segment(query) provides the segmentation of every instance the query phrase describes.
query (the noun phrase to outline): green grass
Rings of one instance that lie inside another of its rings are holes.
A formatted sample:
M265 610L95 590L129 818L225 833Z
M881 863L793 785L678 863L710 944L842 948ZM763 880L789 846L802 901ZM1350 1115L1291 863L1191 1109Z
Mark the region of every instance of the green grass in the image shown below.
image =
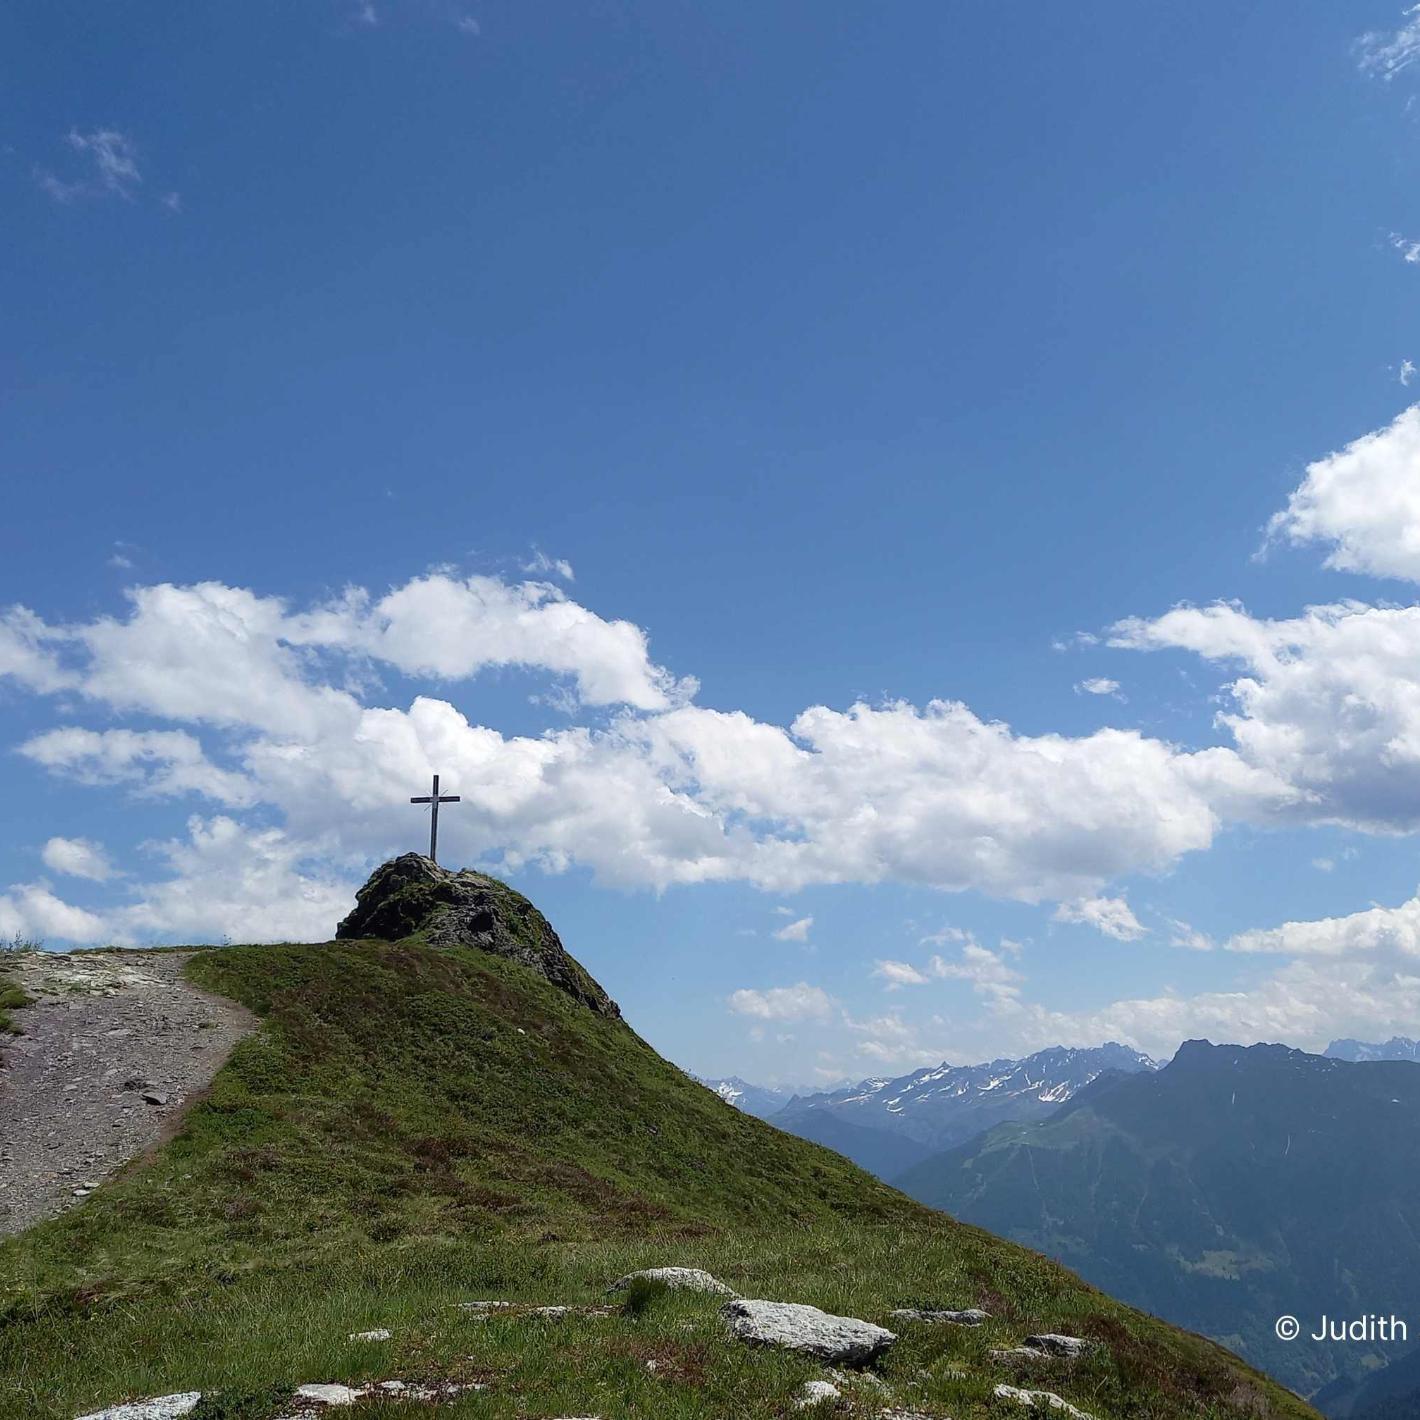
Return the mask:
M32 999L17 983L0 973L0 1035L19 1033L20 1029L9 1012L31 1004Z
M120 1400L182 1389L222 1390L201 1420L271 1420L285 1388L307 1381L440 1378L485 1384L435 1411L382 1401L369 1414L451 1416L764 1417L788 1414L793 1390L823 1369L806 1358L748 1348L727 1338L712 1299L651 1290L608 1316L547 1321L506 1313L478 1322L456 1302L603 1303L609 1282L635 1268L671 1264L704 1267L745 1295L802 1301L873 1320L910 1301L985 1307L994 1319L980 1330L908 1325L880 1368L885 1392L856 1383L872 1414L889 1402L960 1420L1011 1414L989 1391L1005 1374L984 1353L1043 1328L1092 1336L1104 1343L1089 1362L1026 1375L1106 1420L1311 1416L1313 1412L1215 1346L1116 1304L1045 1259L919 1207L838 1157L735 1111L661 1059L623 1023L593 1015L524 967L480 952L361 942L309 947L235 947L198 955L187 968L197 983L245 1003L263 1018L168 1145L69 1213L0 1246L0 1417L55 1420ZM395 1332L390 1344L348 1342L347 1334L379 1326Z

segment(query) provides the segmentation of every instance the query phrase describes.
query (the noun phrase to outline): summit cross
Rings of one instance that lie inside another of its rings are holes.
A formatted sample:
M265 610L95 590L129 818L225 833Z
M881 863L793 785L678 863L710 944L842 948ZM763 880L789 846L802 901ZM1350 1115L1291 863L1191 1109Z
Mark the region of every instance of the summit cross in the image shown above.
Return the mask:
M437 838L439 807L441 803L460 802L460 795L440 795L439 790L440 775L434 773L431 795L411 797L410 802L414 804L431 804L431 830L429 856L431 860L437 863Z

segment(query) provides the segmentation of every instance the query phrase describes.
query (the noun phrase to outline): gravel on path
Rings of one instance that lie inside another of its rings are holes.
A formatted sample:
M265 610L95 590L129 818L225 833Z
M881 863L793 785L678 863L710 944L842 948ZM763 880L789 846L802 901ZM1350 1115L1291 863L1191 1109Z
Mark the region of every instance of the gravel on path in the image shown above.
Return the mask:
M173 1133L186 1106L205 1089L239 1040L256 1027L256 1018L235 1003L201 991L182 976L190 951L22 952L0 960L0 968L35 1000L12 1014L22 1035L0 1038L0 1235L17 1232L76 1205L130 1160Z

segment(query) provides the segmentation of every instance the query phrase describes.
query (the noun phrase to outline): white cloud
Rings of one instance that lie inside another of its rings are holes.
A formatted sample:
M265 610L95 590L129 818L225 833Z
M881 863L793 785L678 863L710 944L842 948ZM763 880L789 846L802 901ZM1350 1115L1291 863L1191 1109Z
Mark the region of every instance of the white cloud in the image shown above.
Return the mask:
M115 129L95 129L85 134L75 129L70 131L65 140L70 149L87 161L89 172L84 178L66 181L41 168L36 175L42 188L57 201L68 202L84 197L110 195L130 199L143 180L137 161L137 151L130 137Z
M554 575L568 582L575 580L574 570L567 559L553 558L540 549L535 548L530 559L520 564L523 572L539 576ZM470 22L475 26L471 33L478 33L477 22Z
M481 27L479 21L471 16L465 15L458 18L456 22L456 28L461 32L476 38L481 32Z
M1114 644L1152 650L1170 647L1188 650L1215 662L1239 662L1247 672L1224 688L1230 707L1216 718L1232 734L1242 763L1271 781L1291 785L1291 796L1236 802L1232 815L1257 821L1336 823L1376 832L1411 831L1420 826L1420 607L1374 607L1355 602L1310 608L1300 617L1277 621L1255 618L1235 604L1177 608L1152 621L1130 620L1114 628Z
M1357 59L1362 71L1389 81L1412 66L1420 56L1420 6L1414 6L1402 12L1402 22L1394 31L1371 31L1361 36L1356 45Z
M1383 961L1357 961L1338 974L1333 963L1296 960L1242 989L1185 994L1170 991L1154 996L1120 1000L1090 1011L1057 1012L1022 1003L1011 1018L1018 1050L1039 1049L1051 1044L1090 1045L1113 1038L1157 1057L1170 1055L1184 1039L1205 1038L1220 1043L1280 1042L1315 1052L1340 1035L1376 1039L1413 1031L1420 1009L1420 974L1412 965Z
M60 638L27 608L16 606L0 612L0 680L8 677L25 688L44 693L51 693L70 688L76 683L76 678L62 666L59 651Z
M1420 406L1411 406L1385 428L1359 438L1341 450L1308 465L1303 483L1291 494L1287 507L1272 518L1267 529L1270 537L1285 537L1294 544L1323 543L1331 545L1325 565L1337 569L1420 582Z
M872 974L882 978L887 982L887 989L892 990L902 986L925 985L929 980L928 976L909 963L899 961L879 959L875 964Z
M1075 686L1076 692L1100 696L1118 697L1120 690L1119 681L1102 677L1096 677L1079 681Z
M1214 949L1214 943L1208 935L1193 928L1188 922L1173 919L1169 924L1171 929L1170 945L1194 951L1210 951Z
M1183 854L1208 847L1223 820L1288 799L1290 789L1223 748L1190 753L1132 731L1108 729L1083 737L1020 735L955 703L812 706L786 727L685 703L693 686L652 663L641 628L598 617L544 584L433 575L413 580L379 599L357 590L308 610L221 583L130 589L127 615L53 627L22 608L0 618L0 674L36 691L73 690L101 708L202 728L216 743L212 752L189 730L59 728L33 738L24 751L52 769L99 783L128 782L148 793L200 792L229 805L279 809L291 831L356 858L382 855L411 835L407 797L436 767L464 803L447 817L448 850L464 857L561 870L580 863L608 882L642 885L742 880L776 892L816 883L901 881L1031 900L1091 896L1118 874L1167 868ZM365 705L374 666L455 682L506 664L572 680L584 702L619 706L606 723L512 737L470 722L449 700L418 696L404 708Z
M337 922L353 908L356 883L308 865L318 845L302 844L281 830L246 828L226 816L189 819L187 837L155 846L170 872L170 877L142 888L137 901L113 913L111 919L122 935L129 940L155 934L174 940L207 942L229 938L240 942L323 941L332 938Z
M198 740L184 731L91 730L70 726L45 732L20 745L20 753L53 772L63 774L81 783L93 785L128 784L147 796L173 796L194 793L234 807L252 806L257 797L256 785L240 774L220 769L208 761Z
M1000 952L995 952L974 942L969 942L963 946L957 961L948 961L940 957L933 957L929 968L933 976L970 982L976 993L999 1009L1018 997L1024 976L1005 962Z
M781 1021L826 1020L832 1016L834 1009L832 1000L822 988L801 981L793 986L772 988L766 990L742 989L733 992L729 998L729 1006L735 1013L759 1019Z
M13 886L0 896L0 939L19 937L42 942L50 938L86 944L103 941L107 934L102 918L81 908L69 904L58 898L44 882Z
M90 840L52 837L44 845L41 854L43 863L54 872L98 882L104 882L115 876L115 871L101 845Z
M1405 357L1399 367L1397 376L1401 384L1408 387L1412 382L1417 372L1417 367L1411 359Z
M924 1041L918 1026L903 1019L899 1012L889 1013L859 1020L844 1013L841 1021L847 1030L858 1037L856 1048L858 1054L874 1062L880 1067L903 1069L940 1062L946 1054L939 1044Z
M803 943L807 941L814 920L812 916L806 916L787 924L773 933L774 938L778 941Z
M1336 957L1384 954L1415 958L1420 956L1420 895L1394 908L1374 907L1345 916L1307 921L1293 921L1274 928L1248 930L1233 937L1225 945L1231 951L1250 953L1279 953L1294 957L1311 956Z
M1092 926L1103 934L1122 941L1134 940L1144 935L1145 930L1123 898L1093 897L1060 904L1054 915L1055 921Z
M1391 248L1400 253L1403 260L1408 264L1420 264L1420 241L1414 240L1397 233L1391 233L1388 240Z

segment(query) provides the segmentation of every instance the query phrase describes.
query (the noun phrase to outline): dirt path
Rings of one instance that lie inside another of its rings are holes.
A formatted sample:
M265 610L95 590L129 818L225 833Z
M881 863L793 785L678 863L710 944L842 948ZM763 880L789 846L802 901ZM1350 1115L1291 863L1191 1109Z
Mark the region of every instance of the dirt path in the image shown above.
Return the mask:
M170 1134L188 1100L205 1088L240 1039L255 1027L255 1017L234 1003L200 991L181 976L188 952L127 951L123 952L26 954L2 964L36 1002L12 1014L23 1034L0 1041L0 1235L15 1232L71 1207L123 1164Z

